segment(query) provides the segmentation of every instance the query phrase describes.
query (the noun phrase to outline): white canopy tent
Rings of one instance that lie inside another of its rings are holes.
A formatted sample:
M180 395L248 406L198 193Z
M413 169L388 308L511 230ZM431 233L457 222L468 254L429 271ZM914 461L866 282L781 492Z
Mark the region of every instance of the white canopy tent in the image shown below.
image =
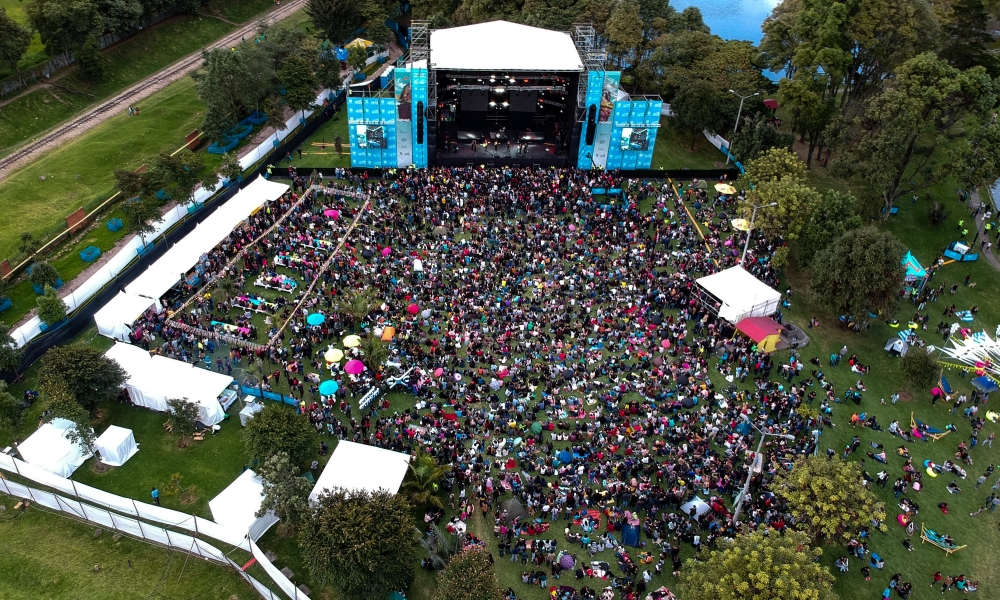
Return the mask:
M241 534L249 533L252 540L257 541L278 519L271 510L263 516L259 518L255 516L260 509L263 499L263 487L261 478L256 475L254 471L247 469L216 497L209 502L214 521L219 524Z
M161 308L158 300L128 294L121 291L117 296L110 301L93 316L100 334L124 342L129 342L128 336L132 330L131 325L148 309L155 306L158 313Z
M112 466L121 466L131 458L139 449L134 437L132 430L112 425L99 436L95 442L94 448L103 463Z
M82 446L71 442L66 436L69 431L75 429L76 425L71 421L65 419L57 418L41 426L30 436L18 446L18 451L25 462L39 468L56 475L67 478L93 454Z
M457 70L498 71L497 75L517 71L569 71L582 72L584 67L573 40L568 33L538 28L500 20L496 21L432 31L430 37L430 61L436 70Z
M252 402L246 404L244 408L240 411L239 416L241 426L245 427L249 421L253 419L256 413L264 409L263 404L264 403Z
M219 396L233 381L233 377L160 356L152 356L141 348L127 344L118 343L106 352L105 356L118 362L128 375L125 387L134 404L162 412L168 411L167 400L185 398L199 405L199 421L208 426L214 425L224 418L225 412L219 401Z
M713 311L717 311L718 316L734 324L748 317L769 316L775 313L778 309L781 297L780 293L764 283L738 265L711 275L700 278L696 282L703 292L707 292L710 297L701 296L701 302Z
M409 455L372 446L346 441L340 441L309 496L310 503L315 503L323 492L335 488L344 488L350 492L362 490L372 492L387 488L393 494L398 491L406 474L410 459Z

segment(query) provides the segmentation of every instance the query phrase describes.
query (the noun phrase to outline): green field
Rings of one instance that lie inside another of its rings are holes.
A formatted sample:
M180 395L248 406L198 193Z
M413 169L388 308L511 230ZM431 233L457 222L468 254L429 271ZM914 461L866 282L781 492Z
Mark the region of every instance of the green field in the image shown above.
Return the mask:
M35 33L27 50L18 63L18 68L23 71L47 60L48 56L42 43L39 35ZM25 10L25 4L23 0L0 0L0 8L4 9L9 16L16 21L23 24L27 22L27 16ZM15 75L15 73L5 68L0 68L0 78L4 79Z
M676 132L668 123L667 118L661 118L661 124L655 143L651 168L669 170L692 169L711 169L722 168L725 163L725 156L701 135L696 138L694 149L692 152L689 138Z
M297 153L293 153L292 165L301 168L319 168L350 167L350 148L346 110L341 109L335 116L318 128L316 132L301 145L303 155L300 160ZM342 138L343 146L343 155L338 154L334 145L334 141L339 134ZM281 166L287 166L284 161Z

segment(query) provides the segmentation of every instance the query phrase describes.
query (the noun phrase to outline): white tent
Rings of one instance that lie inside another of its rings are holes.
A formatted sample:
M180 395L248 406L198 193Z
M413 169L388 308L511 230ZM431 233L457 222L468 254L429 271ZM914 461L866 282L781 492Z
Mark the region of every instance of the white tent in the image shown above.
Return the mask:
M430 61L436 70L460 70L497 71L496 75L514 71L584 71L583 64L573 40L568 33L507 22L502 20L432 31L430 37ZM497 85L502 86L504 82L500 81Z
M248 533L255 542L279 519L270 510L261 518L255 516L263 501L263 489L262 480L251 470L247 469L216 497L209 501L209 505L215 522L242 535Z
M95 314L94 318L99 333L105 336L125 342L129 341L128 336L132 330L131 325L148 309L155 306L158 312L161 308L157 300L128 294L121 292Z
M695 497L694 499L684 504L680 508L683 513L690 516L692 507L694 508L698 517L710 511L711 509L710 505L699 497Z
M398 491L406 474L410 459L409 455L372 446L346 441L340 441L316 483L309 497L310 502L315 502L324 491L342 487L350 492L362 490L372 492L387 488L392 494Z
M248 421L252 419L257 412L263 410L263 403L251 402L253 403L247 403L245 407L240 411L239 415L241 426L245 427Z
M703 292L701 299L702 303L717 312L718 316L734 324L748 317L770 316L778 310L781 294L755 277L738 265L720 272L698 279L697 283ZM708 294L707 299L704 292Z
M139 450L138 445L135 440L132 430L112 425L95 440L94 448L103 463L112 466L121 466Z
M62 477L68 477L93 454L80 445L72 443L65 435L76 426L73 422L65 419L57 418L48 423L41 426L34 433L18 446L18 451L25 462L41 469Z
M199 405L199 420L208 427L224 419L225 413L219 401L219 396L233 381L233 377L160 356L152 356L141 348L127 344L118 343L106 352L105 356L114 360L125 370L128 376L125 386L133 403L161 412L168 411L167 400L185 398Z

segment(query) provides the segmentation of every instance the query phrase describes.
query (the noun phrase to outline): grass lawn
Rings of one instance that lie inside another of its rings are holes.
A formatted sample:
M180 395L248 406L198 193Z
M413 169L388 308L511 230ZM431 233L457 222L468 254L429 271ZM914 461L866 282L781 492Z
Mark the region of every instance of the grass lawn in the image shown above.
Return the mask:
M696 138L694 151L691 150L690 141L686 135L682 135L669 125L667 118L661 118L661 125L655 142L653 158L651 168L656 169L674 170L685 169L710 169L721 168L725 163L725 156L701 135Z
M302 168L320 168L349 167L351 163L350 158L350 145L348 135L348 126L346 112L341 110L333 118L322 125L302 146L303 155L300 160L294 152L292 165ZM343 143L343 154L338 154L334 145L334 141L339 134ZM326 147L319 145L326 143Z
M23 71L47 60L48 56L41 41L39 33L34 33L30 44L18 64L19 69ZM17 22L23 24L27 23L27 17L24 0L0 0L0 7L6 11L7 15ZM0 69L0 79L5 79L14 75L16 73L4 67Z

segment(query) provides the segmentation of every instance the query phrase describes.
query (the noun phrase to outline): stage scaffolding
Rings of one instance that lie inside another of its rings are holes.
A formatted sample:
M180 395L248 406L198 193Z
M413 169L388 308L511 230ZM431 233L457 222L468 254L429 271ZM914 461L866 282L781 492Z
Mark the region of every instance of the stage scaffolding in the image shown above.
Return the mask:
M578 81L576 121L580 123L586 121L586 102L588 73L592 71L604 71L607 58L607 54L605 50L599 43L596 31L591 23L574 23L571 35L587 73L582 73Z

